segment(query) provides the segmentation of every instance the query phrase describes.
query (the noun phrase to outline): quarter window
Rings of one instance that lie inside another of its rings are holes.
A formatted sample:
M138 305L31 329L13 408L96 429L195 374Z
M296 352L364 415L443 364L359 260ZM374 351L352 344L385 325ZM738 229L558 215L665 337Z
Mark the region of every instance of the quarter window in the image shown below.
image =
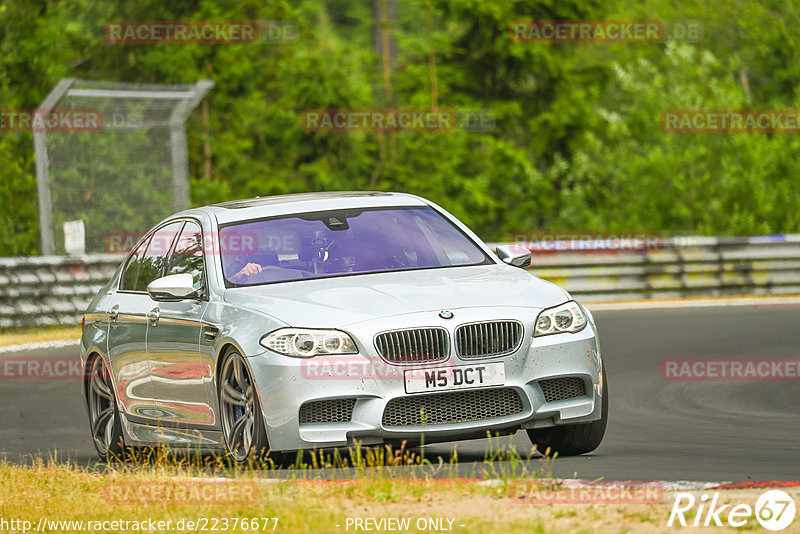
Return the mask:
M204 265L203 260L202 233L199 225L189 220L185 225L176 243L174 253L171 255L167 275L188 273L192 275L194 288L198 290L202 288L203 282L203 273Z
M131 254L122 277L122 281L120 287L121 290L133 291L135 288L141 262L150 239L149 235Z
M147 247L145 254L141 261L141 265L138 278L135 287L135 291L146 291L148 284L163 275L165 265L170 251L177 234L180 230L182 222L176 222L163 227L154 233Z

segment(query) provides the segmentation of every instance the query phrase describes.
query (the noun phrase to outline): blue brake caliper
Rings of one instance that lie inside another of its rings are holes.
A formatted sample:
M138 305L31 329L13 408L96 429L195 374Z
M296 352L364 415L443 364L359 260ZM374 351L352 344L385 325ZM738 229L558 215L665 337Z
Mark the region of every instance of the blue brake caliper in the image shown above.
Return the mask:
M237 406L235 410L234 417L235 415L235 421L237 421L243 416L245 412L244 407L240 406ZM242 393L241 387L237 384L236 389L238 391Z

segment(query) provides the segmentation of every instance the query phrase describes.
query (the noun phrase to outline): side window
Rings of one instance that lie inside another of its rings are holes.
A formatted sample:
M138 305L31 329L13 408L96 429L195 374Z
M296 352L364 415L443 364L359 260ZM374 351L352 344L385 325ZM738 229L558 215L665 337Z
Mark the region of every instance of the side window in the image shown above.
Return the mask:
M141 260L141 265L139 275L135 287L135 291L145 291L150 282L162 276L168 255L174 240L181 227L182 222L177 222L167 225L155 232L150 240L143 258Z
M120 286L120 290L124 290L131 291L135 288L141 262L150 239L149 236L138 246L136 250L132 252L125 269Z
M204 264L203 260L202 237L201 229L197 223L188 221L185 225L178 239L167 270L167 274L179 274L188 273L192 275L194 288L198 290L202 288L203 282L203 274Z

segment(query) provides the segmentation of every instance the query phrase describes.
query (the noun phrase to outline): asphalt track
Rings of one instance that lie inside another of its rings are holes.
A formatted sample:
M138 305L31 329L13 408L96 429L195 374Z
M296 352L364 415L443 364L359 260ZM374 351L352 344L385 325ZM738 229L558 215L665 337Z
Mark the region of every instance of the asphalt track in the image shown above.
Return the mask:
M629 480L747 481L772 480L800 480L800 383L794 381L667 381L661 378L660 363L664 358L800 358L800 304L764 304L759 305L608 311L595 311L610 387L610 418L605 440L593 454L570 458L558 458L548 464L553 476ZM82 465L95 464L96 458L76 380L0 380L0 455L13 463L29 463L37 457L55 457ZM493 446L486 439L457 442L460 476L491 476L483 471L484 459ZM12 356L75 356L78 347L65 348L0 354L0 359ZM425 457L434 461L440 456L449 461L454 443L425 446ZM512 437L516 450L527 452L531 445L524 431ZM534 459L528 465L530 469L540 469L541 462ZM324 477L339 478L343 473L318 473Z

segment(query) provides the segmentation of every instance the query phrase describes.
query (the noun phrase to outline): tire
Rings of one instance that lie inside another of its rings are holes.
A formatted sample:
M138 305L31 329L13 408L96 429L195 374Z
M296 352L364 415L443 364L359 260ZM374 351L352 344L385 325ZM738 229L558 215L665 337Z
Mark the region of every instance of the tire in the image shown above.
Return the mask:
M121 422L116 399L109 369L104 359L97 355L93 355L87 364L88 373L87 382L87 401L89 412L90 431L93 443L100 458L106 462L123 460L125 452L125 445L121 427Z
M239 465L262 461L270 451L262 413L255 385L245 360L236 350L231 349L225 356L220 369L218 384L218 395L220 410L220 417L226 449L233 462Z
M527 430L530 440L542 455L550 448L550 454L558 453L559 456L571 456L589 453L595 450L601 443L605 433L608 419L608 379L603 365L602 372L603 388L602 386L601 418L594 422L566 425L562 425L541 429L531 429Z

